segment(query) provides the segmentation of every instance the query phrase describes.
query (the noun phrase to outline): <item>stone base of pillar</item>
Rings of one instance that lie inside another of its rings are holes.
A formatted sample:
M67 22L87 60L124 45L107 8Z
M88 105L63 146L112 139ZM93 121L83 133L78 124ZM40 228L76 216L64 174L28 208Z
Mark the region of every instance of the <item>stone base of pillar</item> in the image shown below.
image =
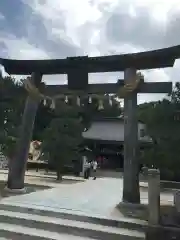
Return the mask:
M145 210L147 209L147 205L139 203L138 204L136 203L120 202L117 206L117 207L122 208L120 207L124 208L122 207L126 208L126 207L130 209L134 209Z
M5 192L15 194L23 194L27 192L26 188L18 189L11 189L7 187L5 187L4 190Z
M148 206L144 204L130 203L125 202L121 202L116 206L117 208L117 209L125 215L127 214L128 217L137 217L141 219L145 219L144 220L148 218Z

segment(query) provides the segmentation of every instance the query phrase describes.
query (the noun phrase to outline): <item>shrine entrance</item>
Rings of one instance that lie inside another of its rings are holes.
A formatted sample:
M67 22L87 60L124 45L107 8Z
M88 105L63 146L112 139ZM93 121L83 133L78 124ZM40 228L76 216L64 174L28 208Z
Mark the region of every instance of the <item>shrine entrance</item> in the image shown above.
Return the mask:
M31 140L35 117L39 102L46 98L51 99L54 105L57 98L63 95L74 95L79 98L96 94L100 95L116 93L120 98L124 98L124 162L123 201L131 203L140 203L139 179L138 158L138 142L137 119L137 93L170 93L172 90L172 83L168 82L144 82L142 75L136 71L138 70L153 69L158 68L173 67L175 60L180 57L180 45L168 48L152 51L138 53L97 57L76 57L54 60L22 60L0 59L0 62L4 67L7 73L19 75L32 75L23 83L28 93L23 116L21 130L17 147L17 153L14 159L10 162L9 167L8 184L8 189L19 190L24 188L24 178L28 154L29 146ZM120 80L115 84L88 84L88 73L105 72L120 72L124 71L124 80ZM41 82L43 74L67 74L68 78L68 85L58 86L51 86L44 87Z

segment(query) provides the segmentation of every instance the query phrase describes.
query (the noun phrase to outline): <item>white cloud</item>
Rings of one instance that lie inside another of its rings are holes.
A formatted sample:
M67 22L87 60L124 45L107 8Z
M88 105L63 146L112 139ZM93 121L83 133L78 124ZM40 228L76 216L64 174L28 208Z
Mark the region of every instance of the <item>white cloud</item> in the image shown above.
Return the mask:
M26 37L19 39L12 36L0 37L0 41L5 41L7 56L22 59L50 58L59 56L59 58L71 55L89 55L89 56L123 53L143 51L143 50L157 48L180 43L180 33L178 36L178 28L180 8L179 0L124 0L39 0L23 0L32 10L32 16L39 16L46 30L46 39L42 38L45 36L34 36L34 45L29 40L33 33L32 28L36 28L38 34L38 26L34 25L31 18L26 22L28 35ZM180 62L178 61L173 69L159 70L150 70L144 72L147 81L177 81L180 66ZM114 82L124 74L113 73L105 74L90 74L90 82ZM66 82L66 77L62 76L55 76L50 78L53 83ZM48 40L49 44L55 43L55 49L50 51L44 44L44 40ZM151 96L141 94L140 101L151 99ZM41 40L42 44L36 45L37 40ZM50 79L48 75L45 80Z
M4 15L0 12L0 21L5 19Z
M29 44L27 39L23 38L19 39L17 38L13 35L8 34L4 34L4 36L1 36L0 39L0 43L3 42L7 43L6 44L6 49L4 49L3 54L4 55L6 55L6 58L19 59L48 59L49 57L47 53L41 49L37 48L34 46ZM3 75L8 75L4 72L4 68L1 66L0 70L2 71ZM20 79L23 77L21 76L14 76L18 79Z
M48 59L49 57L47 53L41 49L38 48L28 43L28 39L22 38L17 38L13 35L8 34L4 34L4 36L0 36L0 42L2 42L6 43L6 49L5 49L7 57L17 59Z

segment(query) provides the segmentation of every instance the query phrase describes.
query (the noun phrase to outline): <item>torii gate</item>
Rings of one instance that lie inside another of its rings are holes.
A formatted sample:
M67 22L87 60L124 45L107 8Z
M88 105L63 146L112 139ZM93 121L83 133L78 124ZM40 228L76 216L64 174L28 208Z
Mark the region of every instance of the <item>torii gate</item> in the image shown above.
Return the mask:
M157 50L138 53L98 57L75 57L63 59L47 60L22 60L0 59L0 63L5 67L6 72L10 74L31 75L31 78L25 84L29 92L26 102L23 117L21 131L17 148L17 153L14 160L10 162L8 180L8 188L15 190L23 190L24 186L24 178L28 153L34 122L39 101L47 95L51 96L62 94L68 95L73 93L77 95L82 94L93 94L116 93L121 97L124 97L124 114L125 118L124 122L125 126L124 133L124 176L123 201L131 203L140 203L139 181L138 158L138 148L137 109L137 93L170 93L172 90L172 83L168 82L155 82L151 83L143 82L142 76L137 75L137 70L173 67L175 60L180 58L180 45L172 47ZM97 72L118 72L124 70L124 79L115 84L88 84L88 73ZM42 74L68 74L68 85L60 86L49 86L45 89L46 93L40 95L41 87Z

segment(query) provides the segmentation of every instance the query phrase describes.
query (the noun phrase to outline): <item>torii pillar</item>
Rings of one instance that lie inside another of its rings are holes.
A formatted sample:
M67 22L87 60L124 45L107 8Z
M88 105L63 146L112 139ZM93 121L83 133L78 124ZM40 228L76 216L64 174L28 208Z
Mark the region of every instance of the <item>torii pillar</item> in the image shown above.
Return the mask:
M137 107L137 93L138 92L134 91L127 94L124 99L124 168L123 191L123 202L128 203L140 203L139 177L139 170L138 147L138 130ZM136 69L131 68L124 70L124 78L125 84L131 83L132 85L132 81L136 81L137 76L136 75Z
M23 115L19 138L17 144L16 153L14 158L10 160L9 165L9 169L7 185L7 189L15 191L20 192L24 191L24 179L26 168L27 162L30 143L32 136L37 109L38 109L39 101L40 100L36 99L29 95L26 100L25 107ZM40 84L42 77L43 76L39 73L33 73L31 76L33 81L36 86Z

